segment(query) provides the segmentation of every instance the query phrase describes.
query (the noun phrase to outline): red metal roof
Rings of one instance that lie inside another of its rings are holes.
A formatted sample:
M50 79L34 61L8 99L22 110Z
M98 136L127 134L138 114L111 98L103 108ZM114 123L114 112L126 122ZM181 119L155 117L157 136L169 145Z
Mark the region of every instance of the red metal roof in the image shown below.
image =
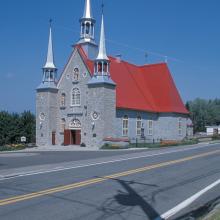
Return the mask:
M178 91L176 87L166 63L152 64L151 65L137 66L124 61L119 61L113 57L109 57L110 61L110 69L111 77L116 84L116 107L119 108L145 111L163 113L180 113L187 114L189 113L185 107L182 101ZM94 68L93 61L89 60L81 47L78 44L77 47L81 55L92 76Z

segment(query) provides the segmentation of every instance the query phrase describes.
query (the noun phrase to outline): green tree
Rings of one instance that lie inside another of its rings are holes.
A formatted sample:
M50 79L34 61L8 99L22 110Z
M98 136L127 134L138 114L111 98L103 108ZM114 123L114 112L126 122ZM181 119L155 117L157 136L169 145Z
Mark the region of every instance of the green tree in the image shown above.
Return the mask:
M25 136L27 138L27 142L35 143L35 117L30 111L26 111L21 114L13 113L9 113L5 111L1 111L3 112L0 112L0 145L19 143L20 143L20 138L21 136Z
M26 111L21 114L19 128L20 132L20 136L25 136L27 138L27 142L31 143L35 142L35 117L30 111Z
M186 108L190 111L190 115L194 125L194 131L196 132L205 131L205 126L210 125L220 125L220 99L208 100L198 98L192 101L188 101L186 104Z

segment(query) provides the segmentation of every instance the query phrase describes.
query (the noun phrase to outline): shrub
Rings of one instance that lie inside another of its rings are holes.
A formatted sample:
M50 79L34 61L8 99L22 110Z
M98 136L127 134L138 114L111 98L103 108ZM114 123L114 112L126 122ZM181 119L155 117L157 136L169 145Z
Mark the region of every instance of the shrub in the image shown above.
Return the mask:
M216 134L212 136L212 140L220 140L220 135L218 134Z
M118 144L106 143L100 148L103 149L113 149L111 150L118 149L126 149L129 147L127 146L122 146Z
M0 146L0 151L8 151L21 150L25 148L26 146L23 144L11 144L13 145L8 145Z

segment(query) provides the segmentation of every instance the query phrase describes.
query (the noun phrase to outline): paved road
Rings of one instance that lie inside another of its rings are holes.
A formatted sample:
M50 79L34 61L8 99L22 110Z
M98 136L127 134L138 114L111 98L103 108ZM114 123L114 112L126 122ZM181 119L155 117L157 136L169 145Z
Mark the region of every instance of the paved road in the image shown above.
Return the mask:
M41 173L35 172L30 175L14 177L9 179L0 179L0 220L11 219L31 220L40 219L58 219L77 220L110 219L114 220L121 219L157 219L170 217L170 219L181 219L186 215L212 201L218 201L220 196L220 185L218 182L220 178L220 145L215 145L165 149L154 151L127 152L117 156L112 152L103 152L106 154L96 157L94 151L91 157L77 157L80 152L73 152L76 158L75 161L68 160L67 167L63 166L60 170L55 171L45 165L46 168ZM24 158L32 157L33 163L29 163L33 169L34 158L40 158L39 153L38 156L25 156ZM50 163L57 165L57 161L51 159ZM13 166L8 168L9 171L16 166L16 160ZM64 159L60 161L64 166L65 156L62 156ZM183 202L184 201L189 201L185 207ZM71 161L73 167L68 167ZM73 165L80 162L80 166ZM2 163L2 157L0 157L0 163ZM169 214L171 209L172 215Z
M9 169L14 168L31 166L35 165L50 164L54 164L58 163L75 161L92 159L97 158L107 157L119 155L124 155L133 153L133 151L123 150L125 151L115 151L111 150L113 151L41 151L18 152L14 153L15 152L0 153L0 170L5 169ZM142 152L145 150L138 150L138 152Z

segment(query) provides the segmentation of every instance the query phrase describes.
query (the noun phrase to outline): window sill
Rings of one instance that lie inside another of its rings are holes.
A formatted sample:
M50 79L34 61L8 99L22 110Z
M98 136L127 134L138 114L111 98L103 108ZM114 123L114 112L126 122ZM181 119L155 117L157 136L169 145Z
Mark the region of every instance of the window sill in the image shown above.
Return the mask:
M71 108L76 107L81 107L81 105L72 105L70 106Z

